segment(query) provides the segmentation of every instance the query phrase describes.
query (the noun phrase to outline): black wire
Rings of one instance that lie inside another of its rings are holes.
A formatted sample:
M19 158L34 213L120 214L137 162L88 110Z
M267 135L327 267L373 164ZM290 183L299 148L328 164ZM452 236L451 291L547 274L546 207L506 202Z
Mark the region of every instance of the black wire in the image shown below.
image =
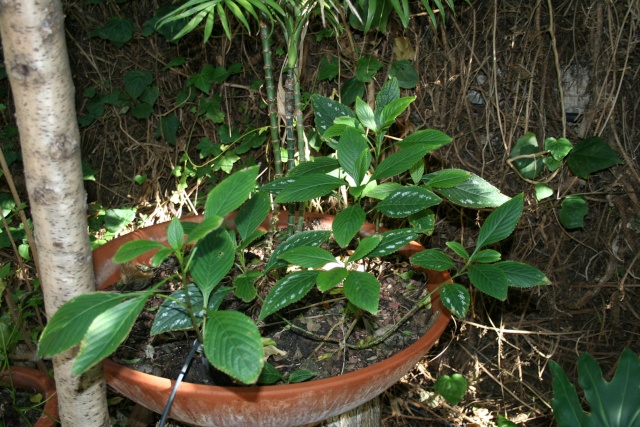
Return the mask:
M161 419L159 423L159 427L164 427L167 418L178 388L183 379L187 372L193 358L200 345L199 341L196 339L193 344L192 348L187 357L173 387L172 391L165 406Z

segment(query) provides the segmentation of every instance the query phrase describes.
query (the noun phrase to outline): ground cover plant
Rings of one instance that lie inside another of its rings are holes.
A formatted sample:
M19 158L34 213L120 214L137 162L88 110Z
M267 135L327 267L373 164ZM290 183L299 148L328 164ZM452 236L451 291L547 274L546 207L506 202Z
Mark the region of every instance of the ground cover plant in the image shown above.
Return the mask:
M637 316L631 303L637 281L638 185L636 130L632 125L637 115L637 87L630 78L638 67L631 34L637 26L635 3L591 4L584 8L574 2L523 2L475 2L471 8L460 2L455 16L434 31L424 10L413 4L409 28L405 30L392 14L386 34L364 36L353 30L355 46L374 46L375 59L384 65L365 86L364 100L371 83L374 95L387 76L386 68L396 57L401 38L414 50L411 62L418 75L416 100L397 125L399 131L434 127L454 137L455 141L427 159L426 167L450 167L469 170L513 195L525 191L523 220L505 247L510 259L531 263L546 273L553 284L542 291L512 290L507 305L498 305L471 291L470 313L449 332L433 355L386 395L384 425L417 425L433 419L487 425L497 422L497 413L523 425L551 425L551 381L546 362L552 357L575 379L576 350L589 352L603 365L606 376L637 329ZM198 192L197 183L220 179L213 170L199 172L199 167L215 169L249 153L255 159L269 155L258 142L243 154L235 154L236 140L250 125L263 126L265 92L252 84L261 76L261 45L239 25L230 27L236 38L229 42L220 29L204 49L201 34L186 35L188 42L173 44L144 23L161 15L145 1L116 3L75 3L67 5L69 45L75 70L79 116L86 115L91 86L96 88L96 96L124 90L123 76L131 69L152 71L159 94L148 123L105 101L103 113L83 128L84 156L95 170L95 181L86 182L91 202L100 204L100 211L136 206L135 221L139 225L168 219L180 209L195 211L191 204ZM576 180L564 166L550 185L561 195L578 194L590 204L582 226L567 233L556 215L563 201L555 196L536 201L532 188L509 167L509 156L519 137L533 130L539 142L550 136L576 142L598 134L624 163ZM326 97L356 74L358 57L337 46L321 26L311 28L301 74L304 82ZM484 220L486 214L449 206L436 209L431 246L448 252L447 242L458 241L470 249L476 241L476 220ZM577 121L567 123L560 107L558 70L575 61L586 67L591 100ZM456 371L465 374L471 387L457 409L429 403L435 377ZM190 76L202 73L206 64L228 69L234 63L243 63L242 71L211 83L213 106L199 100L208 96L184 84ZM92 33L114 18L131 20L131 38L120 48ZM340 75L320 81L316 73L323 57L333 57L341 64ZM11 124L12 104L7 100L2 124ZM550 48L550 28L554 28L558 57ZM223 118L229 129L222 132L211 118ZM4 248L2 256L19 264L10 249ZM184 109L175 109L179 99L187 99ZM284 59L274 51L275 65ZM11 280L10 288L25 286ZM183 91L195 98L177 97Z

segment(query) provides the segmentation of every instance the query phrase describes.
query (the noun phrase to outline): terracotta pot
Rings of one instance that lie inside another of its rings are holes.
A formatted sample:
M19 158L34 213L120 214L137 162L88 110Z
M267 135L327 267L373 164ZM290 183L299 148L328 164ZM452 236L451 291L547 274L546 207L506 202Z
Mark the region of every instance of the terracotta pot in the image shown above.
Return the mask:
M444 308L436 294L432 302L436 322L421 338L408 348L385 360L362 369L339 376L297 384L268 386L238 387L227 387L182 383L179 388L170 413L171 418L190 424L201 426L275 426L279 427L304 425L314 423L350 410L382 393L415 366L442 334L450 318L450 313ZM107 383L117 391L132 400L158 413L162 412L175 381L138 372L107 359L104 364ZM139 239L165 240L167 223L154 226L138 230L107 243L94 251L94 265L99 289L104 289L116 283L119 278L119 266L110 261L119 246L128 241ZM308 214L304 217L323 228L330 228L333 217L319 214ZM449 279L448 273L429 272L429 282L432 287ZM406 257L425 249L415 241L398 251ZM372 224L366 224L360 232L363 236L375 233ZM148 264L152 255L147 254L135 261ZM279 228L286 225L286 216L281 214L278 223ZM191 217L184 220L198 222L202 217ZM233 226L233 214L227 218L228 225Z
M48 375L38 370L23 367L13 366L0 374L0 381L10 384L17 388L34 390L43 395L45 402L42 414L34 426L37 427L52 427L57 425L59 417L58 408L58 399L56 394L55 381Z

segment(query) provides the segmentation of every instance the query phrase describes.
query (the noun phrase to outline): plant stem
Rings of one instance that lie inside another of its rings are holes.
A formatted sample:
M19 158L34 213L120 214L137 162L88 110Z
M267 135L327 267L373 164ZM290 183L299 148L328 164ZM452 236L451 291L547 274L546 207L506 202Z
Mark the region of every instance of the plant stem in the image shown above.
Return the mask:
M273 77L272 58L272 54L270 46L270 33L263 13L260 22L260 35L262 42L262 52L264 64L265 85L266 85L268 111L270 123L271 139L274 160L275 178L282 176L282 171L279 136L279 130L276 103L275 90Z

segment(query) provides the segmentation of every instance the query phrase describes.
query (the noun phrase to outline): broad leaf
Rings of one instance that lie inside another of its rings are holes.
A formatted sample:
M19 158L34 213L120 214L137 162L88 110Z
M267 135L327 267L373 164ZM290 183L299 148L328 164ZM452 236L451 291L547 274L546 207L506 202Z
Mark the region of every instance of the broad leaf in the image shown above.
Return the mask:
M344 292L347 299L353 304L360 308L373 314L377 313L380 293L380 284L375 276L366 272L350 271L347 277L344 281Z
M466 379L460 374L456 373L450 376L446 375L439 376L434 385L434 390L439 394L451 405L457 405L463 398L467 391L468 383Z
M335 119L343 116L352 117L356 117L353 111L345 105L318 94L311 95L311 104L314 112L316 128L322 136L326 130L333 124Z
M150 71L135 70L131 70L125 73L124 79L124 83L125 89L131 98L135 100L150 86L153 81L153 75Z
M286 203L307 201L315 198L324 196L341 186L347 183L343 180L329 175L321 174L317 174L295 178L293 182L289 183L278 195L275 200L276 203Z
M171 221L167 229L167 241L173 250L178 251L182 246L184 242L184 231L182 225L180 221L176 216Z
M462 258L466 260L470 258L470 255L466 249L463 245L459 243L454 241L449 241L451 242L446 242L446 246L448 247L455 253Z
M439 250L437 249L426 249L411 256L410 260L412 264L431 270L440 271L455 269L455 265L451 258Z
M400 87L406 89L410 89L415 88L418 82L418 75L415 69L409 60L399 60L393 62L390 67L389 72L390 77L398 79L398 83Z
M212 189L208 195L205 207L205 219L214 216L224 216L241 206L249 196L255 186L259 170L259 166L255 166L236 172L225 179Z
M282 279L276 282L265 299L258 320L262 320L268 316L289 305L300 300L309 292L316 282L316 279L319 272L315 270L306 270L292 273L286 276Z
M370 55L366 55L358 59L356 66L357 68L356 73L356 77L360 82L367 83L371 80L382 66L381 62L375 59Z
M264 192L257 192L241 206L235 219L236 228L238 232L243 240L253 232L267 217L271 207L270 198L268 194Z
M289 375L288 382L291 384L299 383L310 380L312 378L318 375L314 373L303 369L298 369L294 371Z
M439 188L434 191L453 203L463 207L468 207L476 209L499 206L509 199L496 188L480 177L472 173L470 178L462 183L450 188Z
M80 345L80 349L72 368L72 374L77 376L82 374L117 350L118 346L125 340L129 333L140 312L142 311L148 295L145 294L123 302L102 312L96 317L87 330Z
M478 265L472 265L469 269L469 279L474 286L482 292L499 300L504 301L507 296L508 283L505 273L499 268L493 265L483 264Z
M96 317L105 311L115 306L122 301L131 297L131 294L125 294L106 292L97 292L78 296L67 302L60 307L48 322L43 332L38 345L38 356L43 357L51 357L80 343L89 327Z
M376 114L377 128L383 131L388 130L395 122L398 116L403 113L416 98L415 96L405 97L394 100L388 104L379 113L376 109Z
M204 330L204 351L210 363L218 369L245 384L251 384L256 382L263 368L264 362L264 353L260 333L253 320L241 313L234 311L216 311L209 314Z
M574 229L584 227L584 219L588 212L587 200L583 196L575 195L569 195L563 199L561 206L558 212L558 216L561 224L568 229Z
M274 194L278 194L285 188L290 184L295 182L297 177L301 175L297 174L296 173L295 177L281 177L274 180L264 185L259 188L260 191L268 192Z
M544 199L552 196L554 192L549 186L543 183L537 183L534 187L536 196L536 200L540 201Z
M572 173L577 176L586 179L588 175L601 170L606 169L614 165L623 163L622 161L602 138L596 136L578 142L567 157L567 163Z
M258 379L258 384L267 385L271 385L275 384L280 381L284 380L284 379L277 369L274 366L267 362L265 362L263 369Z
M469 179L471 175L470 172L458 169L446 169L440 171L427 174L422 177L422 181L430 188L450 188L461 184Z
M508 237L514 231L521 216L523 207L523 195L519 194L495 209L486 219L479 232L476 247L476 251L487 245L498 242Z
M165 246L159 242L147 240L136 240L134 241L126 242L119 248L113 258L113 262L119 264L128 262L150 251L165 248Z
M236 296L245 302L249 302L253 300L257 295L257 291L255 285L255 280L262 276L262 273L258 271L248 271L247 273L241 274L235 277L233 282L235 290L234 292Z
M309 161L303 162L298 165L287 173L287 177L291 178L301 176L316 174L325 174L333 171L339 168L341 166L336 159L329 157L319 157Z
M327 271L320 271L316 279L316 283L318 288L321 292L325 292L338 285L348 276L349 272L346 268L338 267Z
M417 160L424 157L429 151L431 151L429 147L421 144L417 144L398 151L392 154L381 162L377 167L371 177L372 180L376 179L377 180L396 176L408 170L415 164Z
M347 262L354 262L359 260L370 254L373 250L379 246L383 239L381 235L374 235L372 236L368 236L362 239L353 253L349 258Z
M276 248L273 252L270 259L265 267L264 271L267 272L274 268L280 267L286 265L286 262L278 259L281 254L295 247L308 246L318 246L326 241L332 233L326 230L311 230L297 233L290 237Z
M335 257L329 252L327 250L316 247L305 246L293 248L279 255L279 258L284 260L292 264L300 266L304 268L320 268L329 263L332 263L336 261Z
M426 209L411 215L407 218L412 227L419 230L423 233L430 236L433 232L435 227L435 213L430 209Z
M569 140L565 138L557 138L559 139L551 138L547 138L544 142L544 148L549 151L553 159L557 161L561 161L573 148L573 144Z
M367 193L367 196L373 198L377 199L382 200L388 196L392 192L403 187L400 183L390 182L384 183L378 185Z
M506 275L509 286L524 288L535 286L547 285L551 283L542 271L530 265L514 261L505 261L494 264Z
M472 261L479 263L494 263L501 260L501 253L497 251L490 249L484 249L477 252L473 255Z
M369 146L364 136L354 129L347 127L344 131L338 144L337 154L339 163L342 168L354 181L356 186L361 185L371 161L371 155L369 151ZM364 152L364 161L358 161L363 152Z
M189 223L183 224L183 227L188 236L187 243L195 242L203 238L211 232L217 229L221 226L224 221L224 218L220 216L212 216L208 218L197 224ZM188 227L192 227L191 228L187 230Z
M358 119L362 124L365 127L372 130L374 133L378 133L378 126L375 119L374 112L368 104L358 97L355 102L355 111Z
M397 144L400 147L405 149L415 145L421 145L429 148L430 152L445 145L451 142L452 138L446 134L440 131L432 129L427 129L412 133Z
M375 207L377 210L392 218L401 218L413 214L440 203L441 199L431 191L425 188L415 187L404 187L391 193Z
M347 246L362 227L365 221L366 214L361 206L357 204L348 207L338 213L333 222L332 226L334 238L341 247Z
M375 102L376 111L381 110L387 105L400 97L400 91L397 79L391 78L384 84L378 93L376 97L376 104Z
M531 156L513 161L513 165L523 177L531 180L539 176L543 169L543 163L541 155L541 150L538 144L535 133L529 132L518 139L509 156L511 158L522 156Z
M380 234L382 240L376 248L367 255L370 257L381 257L395 252L417 238L420 232L420 231L414 229L407 228L403 229L400 229L388 231Z
M440 298L445 307L451 311L456 317L463 318L467 313L470 303L470 295L467 289L463 286L458 284L451 283L442 286L440 289Z
M208 296L216 285L227 275L233 265L235 257L234 245L227 231L223 229L217 229L209 234L198 243L196 252L192 259L191 270L192 277L204 296Z
M553 399L550 401L554 411L554 418L559 427L590 426L590 415L583 410L575 388L559 365L554 360L549 360L549 368L553 379L552 383L553 389Z

